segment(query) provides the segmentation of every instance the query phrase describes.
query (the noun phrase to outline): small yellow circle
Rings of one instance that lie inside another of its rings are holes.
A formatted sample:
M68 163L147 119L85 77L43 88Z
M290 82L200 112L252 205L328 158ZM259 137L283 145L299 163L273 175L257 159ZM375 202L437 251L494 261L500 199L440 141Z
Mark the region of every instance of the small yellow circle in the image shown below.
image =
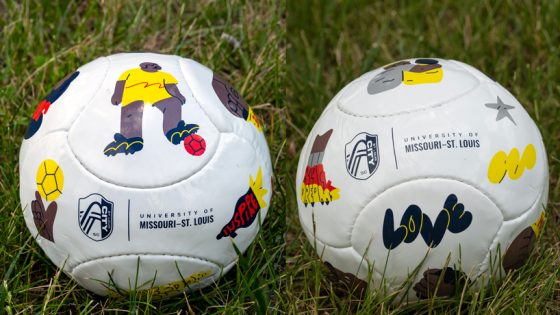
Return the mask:
M42 197L49 201L53 201L57 199L62 192L64 184L64 175L62 170L59 166L53 159L48 159L41 162L37 170L36 177L37 190Z

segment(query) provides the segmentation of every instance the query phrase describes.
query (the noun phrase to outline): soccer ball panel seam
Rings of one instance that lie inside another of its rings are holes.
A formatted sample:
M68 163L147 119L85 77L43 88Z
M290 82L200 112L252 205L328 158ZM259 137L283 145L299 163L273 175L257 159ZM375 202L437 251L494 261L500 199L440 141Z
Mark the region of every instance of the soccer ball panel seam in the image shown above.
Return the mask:
M382 118L399 116L399 115L415 113L426 111L438 108L453 102L477 90L481 86L489 83L482 82L476 78L477 83L470 89L461 94L441 102L428 106L407 111L402 111L394 113L389 114L375 115L362 115L348 111L342 108L339 101L337 102L335 107L342 113L353 117L364 118Z
M69 270L67 272L71 273L79 266L80 266L97 261L107 259L111 259L119 257L136 256L140 257L143 256L160 256L182 258L186 258L190 259L197 260L213 264L220 267L228 265L237 261L237 257L234 261L223 264L213 261L204 258L186 255L182 255L159 253L129 253L125 254L115 254L104 256L95 257L90 259L85 260L76 262L71 265L68 265Z

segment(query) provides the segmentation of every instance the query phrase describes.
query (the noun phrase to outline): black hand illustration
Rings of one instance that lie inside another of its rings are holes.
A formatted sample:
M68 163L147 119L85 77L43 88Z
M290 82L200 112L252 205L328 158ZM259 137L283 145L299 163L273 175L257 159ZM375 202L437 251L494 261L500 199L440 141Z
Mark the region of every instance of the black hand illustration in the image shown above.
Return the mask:
M35 225L38 230L40 235L49 241L54 242L53 233L53 226L56 215L57 209L57 205L54 201L47 207L46 211L43 203L42 198L37 190L35 193L36 200L32 201L31 205L33 217Z

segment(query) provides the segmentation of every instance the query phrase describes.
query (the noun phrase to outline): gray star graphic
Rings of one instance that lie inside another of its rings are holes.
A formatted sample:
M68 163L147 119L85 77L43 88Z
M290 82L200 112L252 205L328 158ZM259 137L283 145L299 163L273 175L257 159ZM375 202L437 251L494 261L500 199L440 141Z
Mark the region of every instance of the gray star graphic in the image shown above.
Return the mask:
M503 102L498 95L497 99L497 103L486 103L485 106L490 108L495 109L498 111L496 119L497 122L505 117L509 118L516 126L516 124L508 110L516 108L514 106L508 105L504 103Z

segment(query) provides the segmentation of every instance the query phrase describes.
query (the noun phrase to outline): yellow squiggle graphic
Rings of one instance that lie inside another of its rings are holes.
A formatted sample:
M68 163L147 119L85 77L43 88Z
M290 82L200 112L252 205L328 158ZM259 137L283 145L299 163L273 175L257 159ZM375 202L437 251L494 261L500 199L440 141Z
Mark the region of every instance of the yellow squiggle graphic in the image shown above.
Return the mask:
M511 180L518 180L523 174L526 169L532 169L536 163L536 151L533 144L528 144L525 148L521 157L518 148L513 148L507 155L505 151L500 151L495 154L490 162L488 169L488 178L491 183L496 184L501 183L507 174Z
M199 272L195 273L183 279L179 280L160 286L147 289L142 289L137 291L138 294L145 295L150 294L153 298L160 299L184 291L187 287L195 284L206 278L212 274L211 270L206 270ZM128 291L124 291L118 292L110 288L109 289L109 296L121 296L129 293Z

